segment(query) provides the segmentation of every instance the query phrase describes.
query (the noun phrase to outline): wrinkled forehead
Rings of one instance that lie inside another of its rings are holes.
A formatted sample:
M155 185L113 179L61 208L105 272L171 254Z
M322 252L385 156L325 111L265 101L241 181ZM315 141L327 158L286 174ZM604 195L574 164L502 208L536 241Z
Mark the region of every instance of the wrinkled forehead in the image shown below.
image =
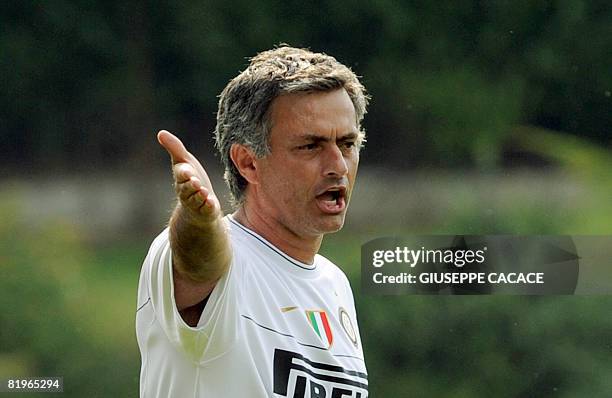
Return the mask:
M287 133L296 133L301 134L328 131L347 133L357 130L357 123L354 105L344 88L327 91L314 91L283 94L275 98L270 106L269 113L270 130L281 130Z

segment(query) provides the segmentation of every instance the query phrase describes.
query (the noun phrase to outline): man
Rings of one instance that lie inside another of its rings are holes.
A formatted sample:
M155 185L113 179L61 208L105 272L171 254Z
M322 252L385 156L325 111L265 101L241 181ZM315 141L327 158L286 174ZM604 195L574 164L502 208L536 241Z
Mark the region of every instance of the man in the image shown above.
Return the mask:
M324 234L337 231L342 227L354 183L364 134L360 125L368 104L364 88L350 69L324 54L284 46L258 54L246 69L230 82L220 96L215 135L230 190L238 210L225 218L204 168L173 134L161 130L157 139L171 156L178 203L167 228L155 239L144 262L140 278L136 328L142 358L140 397L366 397L368 383L351 288L343 272L328 260L317 254Z

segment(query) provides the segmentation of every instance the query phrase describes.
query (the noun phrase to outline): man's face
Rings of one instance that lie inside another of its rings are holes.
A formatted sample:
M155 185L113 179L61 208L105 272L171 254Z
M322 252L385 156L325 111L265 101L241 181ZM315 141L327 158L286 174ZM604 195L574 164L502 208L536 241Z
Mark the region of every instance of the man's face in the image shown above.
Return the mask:
M359 161L358 132L354 107L344 88L332 91L289 94L276 97L271 106L271 124L270 141L271 153L257 162L259 185L256 189L258 207L270 221L277 222L300 237L314 237L339 230L343 224L351 192L354 184Z

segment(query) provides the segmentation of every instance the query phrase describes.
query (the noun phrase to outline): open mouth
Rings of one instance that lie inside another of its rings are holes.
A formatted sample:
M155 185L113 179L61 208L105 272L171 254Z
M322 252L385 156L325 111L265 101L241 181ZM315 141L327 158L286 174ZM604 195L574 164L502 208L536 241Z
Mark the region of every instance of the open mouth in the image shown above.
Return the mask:
M333 187L326 190L320 194L316 196L318 208L325 213L330 214L337 214L342 212L346 207L346 189L343 185L338 187Z

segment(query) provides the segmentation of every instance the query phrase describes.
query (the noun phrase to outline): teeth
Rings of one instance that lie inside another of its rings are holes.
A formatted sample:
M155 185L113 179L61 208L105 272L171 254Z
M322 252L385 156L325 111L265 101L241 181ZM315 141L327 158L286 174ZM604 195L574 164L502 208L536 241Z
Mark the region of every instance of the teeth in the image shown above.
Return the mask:
M340 200L343 196L343 192L344 192L343 188L339 187L332 187L327 190L323 193L319 195L320 198L324 200L331 206L339 206L340 204Z

